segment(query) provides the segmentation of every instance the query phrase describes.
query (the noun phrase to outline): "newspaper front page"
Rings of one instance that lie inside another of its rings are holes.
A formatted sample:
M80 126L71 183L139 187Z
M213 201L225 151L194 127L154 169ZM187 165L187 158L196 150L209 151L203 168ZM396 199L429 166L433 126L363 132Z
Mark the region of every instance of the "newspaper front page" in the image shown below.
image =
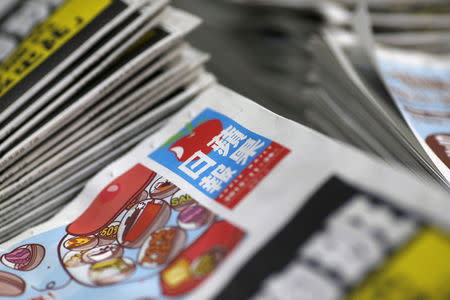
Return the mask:
M3 244L0 268L1 296L9 296L75 299L80 298L163 299L249 299L374 299L383 291L382 298L393 299L399 290L417 298L424 295L443 297L449 293L447 282L450 269L450 222L447 216L450 206L447 193L429 182L417 180L402 170L393 169L376 160L272 113L218 84L205 91L129 153L104 169L88 182L82 192L51 220L28 231Z

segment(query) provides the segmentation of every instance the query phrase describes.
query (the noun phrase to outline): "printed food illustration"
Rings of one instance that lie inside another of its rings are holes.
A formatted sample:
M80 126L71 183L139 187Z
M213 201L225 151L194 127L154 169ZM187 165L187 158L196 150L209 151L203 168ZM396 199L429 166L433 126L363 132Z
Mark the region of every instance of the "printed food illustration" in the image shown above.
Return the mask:
M10 252L5 254L1 256L1 262L5 265L13 269L24 271L28 271L32 270L38 266L44 258L45 254L45 248L38 244L28 244L19 247Z
M179 189L178 187L162 177L160 177L153 185L150 192L152 198L160 199L164 198L169 197L176 193Z
M244 236L244 232L230 223L220 218L204 207L169 181L141 165L137 165L110 183L102 190L83 214L65 228L67 233L59 242L58 252L62 267L73 281L86 287L96 288L119 285L123 288L128 284L150 280L160 287L157 295L150 295L157 298L181 296L193 290L214 271Z
M170 204L173 209L177 211L181 211L190 206L196 204L196 202L192 197L181 190L177 191L172 197L170 201Z
M203 207L199 205L194 205L184 209L178 216L178 223L180 227L187 230L191 229L195 229L208 224L214 219L214 215L210 211Z
M91 249L97 246L98 244L99 239L95 236L90 236L82 237L84 236L80 236L78 237L74 237L69 239L64 242L64 247L70 250L82 251Z
M170 181L144 166L139 163L112 180L92 196L92 200L85 211L69 224L36 235L0 254L0 299L14 297L26 299L76 299L80 298L93 299L104 296L114 299L153 299L166 300L175 298L182 299L199 286L217 269L244 237L244 231L212 212Z
M186 239L186 232L179 228L175 227L170 227L161 229L153 233L145 242L140 251L138 260L140 265L147 267L157 267L172 261L175 256L182 250Z
M118 230L120 223L118 222L114 222L109 225L105 227L101 230L97 236L99 241L98 246L108 245L116 241L117 237Z
M440 133L442 134L437 134L429 135L425 140L428 145L447 167L450 168L450 134L446 133Z
M0 296L9 297L20 296L24 292L26 284L25 283L23 279L13 274L8 272L0 271Z
M87 263L95 263L114 258L122 257L123 253L123 248L118 245L111 245L101 246L90 250L83 253L81 257L82 261L86 262Z
M97 285L108 285L116 283L121 281L125 279L131 275L136 269L135 265L131 259L125 258L113 258L107 260L96 263L90 266L88 275L90 280Z
M225 221L218 221L213 224L196 242L185 249L162 271L161 282L163 289L163 294L171 296L179 296L191 290L201 283L209 274L211 274L222 261L233 249L239 242L243 235L242 231L229 223Z
M114 221L130 203L136 200L135 198L141 198L141 194L154 178L157 175L152 171L139 164L109 184L96 198L84 213L76 220L67 227L67 232L74 236L84 236L96 233L101 229Z
M147 236L156 230L164 226L167 222L170 216L171 210L169 204L162 200L158 200L148 199L150 200L145 200L138 203L134 206L125 214L119 227L118 238L119 243L125 247L132 248L136 248L140 247Z

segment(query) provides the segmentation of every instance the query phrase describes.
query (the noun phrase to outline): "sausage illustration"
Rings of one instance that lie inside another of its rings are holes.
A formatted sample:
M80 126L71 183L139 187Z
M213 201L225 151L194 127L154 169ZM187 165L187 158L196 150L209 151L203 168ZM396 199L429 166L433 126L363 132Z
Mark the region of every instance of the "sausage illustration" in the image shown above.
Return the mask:
M144 189L150 184L156 174L152 171L140 164L138 164L112 182L102 190L85 212L66 228L67 232L72 235L78 236L94 234L110 223L126 208L128 204L141 194Z

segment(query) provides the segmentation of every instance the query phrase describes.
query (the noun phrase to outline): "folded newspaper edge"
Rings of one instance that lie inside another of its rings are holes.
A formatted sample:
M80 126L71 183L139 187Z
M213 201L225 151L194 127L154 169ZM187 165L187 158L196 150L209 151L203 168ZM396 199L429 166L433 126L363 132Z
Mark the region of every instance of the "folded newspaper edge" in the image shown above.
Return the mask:
M79 114L86 110L92 105L97 102L109 92L127 79L132 74L138 71L140 67L154 60L159 55L173 46L178 42L186 35L197 27L200 23L200 19L188 13L174 9L170 9L166 14L161 25L170 33L159 40L151 47L147 49L134 58L122 68L114 72L98 85L90 90L62 112L40 127L6 152L0 159L0 169L4 169L12 164L38 144L55 132L58 128L70 122ZM2 143L0 149L2 150L9 145Z
M149 2L148 0L131 1L125 0L102 0L87 4L84 0L72 0L59 8L45 21L34 30L29 37L22 42L12 56L4 61L0 65L4 74L1 85L2 106L7 105L0 114L0 121L3 122L51 81L79 59L99 41L109 33L129 19L134 17L138 10ZM44 34L50 35L53 43L51 47L42 46ZM165 4L164 0L154 0L155 6L155 12L162 8ZM61 31L55 37L51 28L56 28ZM19 68L25 62L28 68ZM19 53L23 51L25 55ZM21 71L16 73L16 69Z
M445 98L435 94L430 97L433 92L433 87L421 84L426 97L408 94L405 98L404 94L411 93L414 88L417 93L418 88L414 83L410 84L405 81L403 82L391 74L397 73L397 77L402 77L401 73L406 71L413 72L417 77L416 81L439 80L449 70L448 65L443 59L439 60L437 56L429 55L397 49L384 48L377 45L374 41L367 12L367 6L361 1L356 16L356 29L367 53L367 55L378 74L409 127L429 157L450 186L450 134L448 130L450 122L450 105ZM427 75L423 74L430 69L434 71ZM415 79L410 77L410 81Z
M127 92L138 84L147 77L163 67L179 55L182 47L179 47L166 53L143 71L133 77L118 90L109 95L106 99L83 115L75 122L71 124L66 128L53 136L20 160L6 170L0 177L1 187L3 187L24 174L47 160L58 152L69 147L75 142L79 140L82 136L106 120L111 113L105 113L99 117L95 118L97 114L107 107L115 104L114 108L118 105L118 101L123 107L122 101L119 101L123 96ZM125 103L132 103L124 99ZM117 111L112 108L112 112Z
M183 77L187 77L194 70L202 65L206 60L208 56L194 49L188 48L182 54L180 61L172 67L168 69L154 80L149 82L147 89L147 96L151 96L151 88L155 88L160 93L167 94L179 88L183 81ZM90 142L97 141L101 137L106 135L110 130L117 129L119 125L124 125L124 121L133 121L133 116L136 117L139 112L143 113L145 108L149 108L152 104L156 104L163 99L155 97L147 98L145 94L140 95L142 99L131 93L130 97L139 103L133 103L124 108L115 115L110 116L110 120L107 120L97 128L93 130L91 138L87 140L86 144L79 140L75 140L73 144L79 149L85 148ZM10 196L14 193L19 191L25 187L34 180L38 179L45 174L46 168L42 165L29 171L30 172L18 180L0 189L0 199L4 199L6 194ZM54 167L51 163L56 164L58 160L66 161L71 155L73 156L77 149L69 149L69 147L56 153L45 161L48 170ZM171 79L172 85L167 86L161 91L162 85ZM170 77L183 76L175 82ZM81 140L86 137L80 137Z
M130 17L134 20L115 27L121 30L107 41L98 40L92 49L77 60L78 64L73 65L60 74L57 80L49 81L45 81L46 88L34 96L29 100L27 105L13 115L13 119L2 126L0 130L0 141L12 133L17 134L17 128L26 120L32 119L37 113L42 114L42 108L51 101L52 103L56 102L56 96L59 102L62 95L67 98L71 96L90 80L103 71L122 55L158 22L165 14L160 12L168 2L159 0L155 2L151 2ZM8 114L8 111L14 109L22 104L18 99L13 104L0 114L0 121L3 115Z
M427 172L433 177L444 185L448 186L448 183L422 148L417 140L395 107L390 103L391 99L387 93L379 94L377 90L373 90L371 84L374 78L362 78L354 63L345 51L344 47L348 45L346 40L341 39L338 31L331 29L324 29L321 35L323 42L329 53L334 59L330 62L325 61L316 48L312 51L318 56L317 62L321 69L324 68L324 75L332 74L335 69L335 78L339 78L343 80L347 78L357 91L361 94L360 98L354 98L354 92L350 93L350 96L345 96L337 97L340 93L335 90L328 91L329 95L333 95L333 100L340 100L340 105L346 107L346 112L352 112L352 116L360 121L359 126L367 128L370 133L360 138L360 140L371 139L378 136L381 146L394 143L406 151L396 151L402 149L389 148L395 156L396 160L409 167L415 172ZM360 52L356 45L352 48L352 52ZM371 123L369 124L368 120L376 119L376 124ZM324 89L328 89L329 85L322 84ZM385 127L381 130L374 130L380 126ZM336 64L340 66L339 70L333 67ZM323 75L320 75L321 81L323 83ZM373 82L378 86L380 82ZM341 77L345 73L347 77ZM338 123L337 126L342 125L342 123ZM347 97L351 97L349 102ZM348 122L348 118L343 121Z

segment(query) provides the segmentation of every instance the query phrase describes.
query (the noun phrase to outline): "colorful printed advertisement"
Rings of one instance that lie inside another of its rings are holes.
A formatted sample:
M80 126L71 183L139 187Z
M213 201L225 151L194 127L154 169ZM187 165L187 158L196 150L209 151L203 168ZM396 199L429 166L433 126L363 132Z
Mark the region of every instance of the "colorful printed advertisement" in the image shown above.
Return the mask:
M68 226L58 228L34 237L13 247L9 252L0 254L0 296L28 299L98 299L102 298L121 299L182 299L201 284L227 257L246 235L242 230L229 222L215 215L169 181L142 165L138 164L114 180L99 193L87 210Z
M183 178L207 196L232 209L291 151L279 144L249 130L224 115L210 109L206 109L156 151L149 155L149 157Z

